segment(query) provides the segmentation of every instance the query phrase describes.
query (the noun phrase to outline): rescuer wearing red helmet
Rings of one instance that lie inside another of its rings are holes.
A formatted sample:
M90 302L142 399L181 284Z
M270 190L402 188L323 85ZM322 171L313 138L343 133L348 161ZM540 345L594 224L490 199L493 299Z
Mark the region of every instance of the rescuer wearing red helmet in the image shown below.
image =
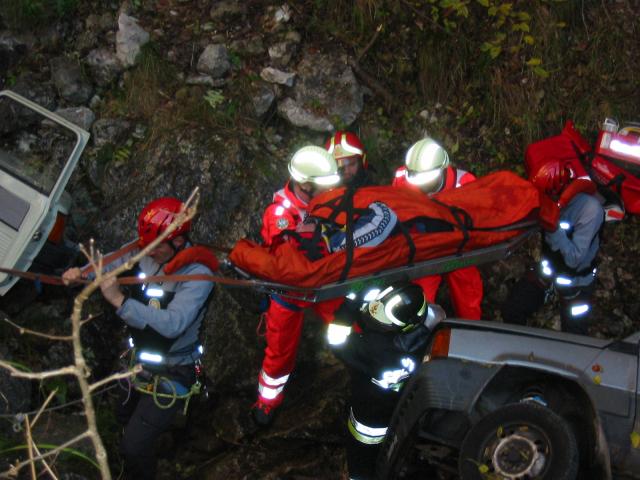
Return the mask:
M343 131L338 131L325 142L325 149L332 154L337 163L342 184L346 186L360 187L365 186L369 183L368 172L368 163L366 153L363 145L358 136L351 132Z
M125 463L126 478L155 479L156 467L154 440L164 431L168 430L178 412L182 410L191 395L199 390L203 349L198 339L200 329L213 289L213 283L204 281L157 282L139 283L124 292L115 278L103 282L100 286L104 298L116 308L116 313L128 326L132 358L131 363L141 364L144 370L136 376L117 417L126 423L120 449ZM191 226L189 221L179 226L145 256L139 262L131 273L141 279L156 275L170 274L183 275L210 275L217 267L216 257L203 247L193 247L187 235ZM183 209L183 203L176 198L165 197L154 200L144 207L138 218L138 244L123 248L124 254L104 268L107 272L123 264L163 233ZM63 272L63 282L68 285L76 283L83 275L83 269L73 268Z
M550 299L554 293L558 293L561 309L561 327L563 331L588 335L588 320L591 309L591 298L594 290L597 270L596 259L600 242L600 232L604 222L605 212L600 202L594 195L596 188L578 158L573 159L549 158L531 155L528 148L525 158L526 171L529 179L543 195L550 197L551 205L555 204L558 220L547 226L544 234L541 259L537 268L531 268L524 277L514 285L502 309L503 320L508 323L526 324L528 317Z
M418 190L430 196L440 192L459 187L475 180L475 176L468 172L451 166L448 154L439 144L429 137L425 137L414 144L407 152L405 159L405 165L397 169L391 186L409 188ZM456 316L467 319L478 320L481 316L481 304L483 296L483 283L479 270L474 266L470 266L439 275L432 275L415 280L423 289L428 301L434 302L439 287L444 277L449 287L451 299Z
M269 425L273 419L276 408L282 403L284 397L283 390L294 367L297 350L302 330L304 309L310 307L327 323L331 321L335 310L343 300L339 299L316 303L311 303L276 295L271 295L268 309L265 314L266 326L266 343L265 354L258 381L258 398L252 408L253 417L260 426ZM338 185L340 179L335 158L324 149L316 146L307 146L296 151L289 164L290 179L285 186L274 194L273 201L264 212L261 233L264 246L274 246L283 241L283 236L301 226L307 215L308 202L317 194Z

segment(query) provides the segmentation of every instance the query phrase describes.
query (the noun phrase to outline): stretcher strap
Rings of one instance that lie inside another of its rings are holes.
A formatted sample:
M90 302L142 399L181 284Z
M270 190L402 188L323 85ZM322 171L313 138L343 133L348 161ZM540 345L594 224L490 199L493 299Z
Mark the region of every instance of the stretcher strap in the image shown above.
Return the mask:
M431 200L437 204L447 208L451 213L458 227L463 234L463 238L457 250L456 254L462 253L463 249L470 237L469 230L473 229L473 221L470 215L464 210L458 207L446 204L439 200L432 197Z
M413 266L414 256L415 258L416 248L413 239L410 234L409 228L402 222L398 222L398 226L408 245L409 249L409 253L407 261L407 266Z
M339 280L341 282L347 279L349 271L352 265L354 252L353 223L354 210L353 199L355 190L351 185L344 194L341 208L344 208L346 215L346 236L345 240L346 252L346 256L345 265L340 275Z

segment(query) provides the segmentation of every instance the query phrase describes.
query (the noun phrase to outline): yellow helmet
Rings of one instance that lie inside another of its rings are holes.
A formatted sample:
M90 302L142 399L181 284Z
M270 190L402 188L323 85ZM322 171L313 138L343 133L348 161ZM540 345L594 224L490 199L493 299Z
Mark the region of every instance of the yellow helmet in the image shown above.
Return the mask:
M449 166L449 157L447 153L439 144L429 137L426 137L415 143L407 152L405 159L405 163L407 170L407 181L410 183L419 187L424 191L431 192L437 192L442 188L444 177L444 170Z
M324 186L332 186L338 184L340 180L337 163L333 156L323 148L316 146L305 146L298 150L292 157L288 167L291 176L297 183L305 183L309 182Z

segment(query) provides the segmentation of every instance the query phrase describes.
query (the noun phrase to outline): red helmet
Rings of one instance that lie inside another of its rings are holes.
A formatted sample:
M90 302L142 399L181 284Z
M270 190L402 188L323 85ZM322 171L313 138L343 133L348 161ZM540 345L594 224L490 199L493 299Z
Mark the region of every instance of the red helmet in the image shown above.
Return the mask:
M367 168L367 161L364 147L358 136L353 133L344 131L337 131L333 136L328 139L325 145L325 149L334 156L337 162L340 159L356 156L361 160L363 168Z
M138 217L139 246L143 248L149 244L163 233L181 211L183 207L183 203L175 197L162 197L152 201L145 206ZM172 239L189 231L191 226L191 222L187 221L174 230L166 239L167 241Z
M525 166L529 180L540 190L553 197L557 198L572 181L579 178L589 178L586 171L578 159L547 159L543 160L539 157L525 156Z

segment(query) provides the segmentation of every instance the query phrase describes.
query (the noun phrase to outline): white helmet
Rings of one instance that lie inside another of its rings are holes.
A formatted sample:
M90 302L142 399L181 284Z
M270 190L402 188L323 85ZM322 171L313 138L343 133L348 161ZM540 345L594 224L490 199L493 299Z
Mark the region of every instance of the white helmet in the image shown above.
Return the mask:
M288 167L291 176L297 183L305 183L309 182L324 186L332 186L338 184L340 180L337 163L333 156L323 148L316 146L305 146L298 150L292 157Z
M406 175L408 182L419 187L424 191L431 192L437 192L442 188L444 177L444 170L449 166L449 157L447 153L439 144L429 137L426 137L415 143L407 152L405 159L405 163L407 170Z

